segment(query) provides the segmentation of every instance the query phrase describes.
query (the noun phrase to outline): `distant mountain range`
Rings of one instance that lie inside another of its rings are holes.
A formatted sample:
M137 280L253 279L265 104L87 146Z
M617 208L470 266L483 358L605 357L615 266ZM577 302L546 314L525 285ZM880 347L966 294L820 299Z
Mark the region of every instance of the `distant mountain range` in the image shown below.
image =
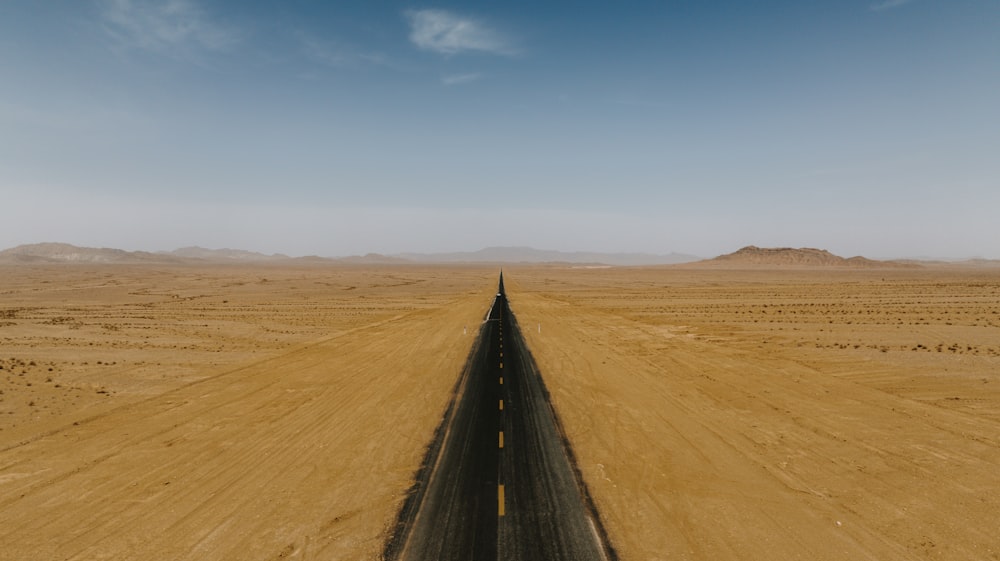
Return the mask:
M567 252L540 250L528 247L491 247L472 252L383 255L371 253L366 255L334 258L314 256L292 257L282 254L267 254L235 249L209 249L198 247L187 247L168 252L125 251L120 249L80 247L63 243L39 243L18 246L0 252L0 264L23 263L27 264L64 263L119 264L168 263L230 263L347 264L364 265L482 263L509 264L555 264L623 266L670 265L698 268L837 267L860 268L907 268L929 266L1000 267L1000 260L973 259L952 262L908 260L877 261L858 256L845 259L820 248L765 248L747 246L732 253L704 260L692 255L678 254Z
M19 246L0 252L0 263L169 263L192 262L241 263L280 262L362 264L503 263L562 263L608 265L646 265L671 264L695 261L698 257L679 254L660 255L637 253L600 253L545 251L526 247L493 247L474 252L384 255L371 253L361 256L330 258L314 256L292 258L282 254L269 255L250 251L231 249L209 249L198 247L185 247L169 252L126 251L112 248L90 248L61 243L40 243Z
M94 248L80 247L63 243L39 243L18 246L0 252L0 263L108 263L148 263L183 262L182 258L166 254L137 251L131 252L119 249L107 248Z
M534 249L529 247L490 247L474 252L438 253L428 254L406 253L396 256L412 261L424 263L552 263L597 264L620 266L655 265L675 264L696 261L701 258L696 256L675 253L665 254L631 253L567 252Z
M162 254L179 257L186 258L209 260L238 261L274 261L278 260L289 259L289 256L282 254L276 254L268 255L251 251L232 249L208 249L194 246L177 249L171 252L159 252Z

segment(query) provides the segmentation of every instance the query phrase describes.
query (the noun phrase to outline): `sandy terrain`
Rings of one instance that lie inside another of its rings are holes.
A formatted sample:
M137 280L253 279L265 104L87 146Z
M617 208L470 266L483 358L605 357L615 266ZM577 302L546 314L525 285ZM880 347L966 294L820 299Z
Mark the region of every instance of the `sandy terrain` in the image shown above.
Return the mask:
M495 271L465 269L227 268L50 266L6 268L0 274L2 367L0 390L0 559L372 559L378 556L404 493L439 420L495 286Z
M0 559L376 559L495 290L494 268L207 266L21 266L0 269ZM543 374L615 546L623 559L1000 559L1000 309L1000 274L970 270L699 271L678 269L510 268L505 276L510 301Z
M508 293L575 447L583 471L623 559L1000 559L1000 316L1000 276L996 272L894 271L803 271L559 270L509 271Z

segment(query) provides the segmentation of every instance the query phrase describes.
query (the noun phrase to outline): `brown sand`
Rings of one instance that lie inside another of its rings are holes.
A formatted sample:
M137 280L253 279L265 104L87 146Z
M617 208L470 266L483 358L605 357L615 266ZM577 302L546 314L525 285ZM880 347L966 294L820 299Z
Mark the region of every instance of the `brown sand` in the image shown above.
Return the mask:
M426 269L112 268L72 267L9 268L2 271L3 357L0 386L0 559L376 559L411 477L438 422L495 286L495 272L457 268Z
M623 559L999 559L1000 553L1000 279L997 273L827 270L811 272L634 270L555 270L508 274L510 298L576 449L581 468Z
M392 267L0 266L0 559L375 559L441 413L496 286L496 269ZM505 279L513 307L553 396L588 483L622 559L1000 559L1000 291L1000 275L973 271L687 271L679 269L582 269L510 268Z

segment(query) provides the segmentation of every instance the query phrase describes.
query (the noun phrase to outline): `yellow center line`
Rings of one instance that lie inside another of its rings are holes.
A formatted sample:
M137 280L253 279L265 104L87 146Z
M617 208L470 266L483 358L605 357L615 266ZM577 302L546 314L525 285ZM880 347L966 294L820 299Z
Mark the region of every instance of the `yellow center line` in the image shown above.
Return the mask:
M505 516L505 506L504 489L504 485L500 484L498 487L498 516Z
M500 399L499 402L499 410L501 410L502 411L504 407L504 403L502 399Z
M503 364L501 361L499 364L499 368L501 369L503 368Z
M503 376L499 377L499 381L500 385L503 385L503 377L501 377Z
M499 448L503 449L504 445L504 433L503 431L499 431Z

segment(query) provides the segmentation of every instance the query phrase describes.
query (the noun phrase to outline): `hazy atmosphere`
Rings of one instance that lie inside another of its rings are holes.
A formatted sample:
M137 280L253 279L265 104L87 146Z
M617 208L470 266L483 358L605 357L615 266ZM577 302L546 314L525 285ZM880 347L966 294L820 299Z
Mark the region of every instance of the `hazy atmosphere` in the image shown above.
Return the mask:
M524 245L557 250L678 252L711 257L745 245L822 247L842 256L1000 258L1000 63L1000 4L990 1L895 0L820 2L552 2L456 3L366 2L52 1L10 0L0 3L0 235L0 248L43 241L164 251L187 245L318 255L474 250L491 245Z

